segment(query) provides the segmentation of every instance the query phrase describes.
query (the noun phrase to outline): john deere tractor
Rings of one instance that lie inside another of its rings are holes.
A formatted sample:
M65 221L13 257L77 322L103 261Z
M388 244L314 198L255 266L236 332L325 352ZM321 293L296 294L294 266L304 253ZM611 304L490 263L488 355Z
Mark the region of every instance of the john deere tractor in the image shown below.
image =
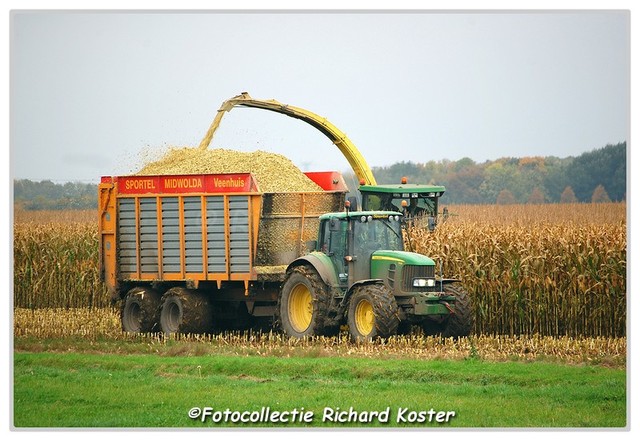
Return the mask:
M336 334L341 325L347 324L352 339L359 341L368 341L378 337L385 338L396 334L409 332L413 325L420 326L427 333L455 337L469 335L472 325L469 297L457 280L444 278L436 269L435 262L426 256L404 250L402 213L395 211L347 211L325 214L320 217L319 238L312 245L314 251L297 259L290 264L281 290L278 311L281 328L290 336L299 337Z

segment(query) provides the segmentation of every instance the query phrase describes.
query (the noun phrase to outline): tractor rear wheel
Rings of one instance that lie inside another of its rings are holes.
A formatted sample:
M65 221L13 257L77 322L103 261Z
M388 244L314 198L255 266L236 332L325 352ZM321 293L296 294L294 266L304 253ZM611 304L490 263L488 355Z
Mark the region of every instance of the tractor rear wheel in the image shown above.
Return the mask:
M213 309L209 300L206 295L198 291L181 288L172 288L165 293L162 298L162 306L160 316L160 322L162 330L165 334L182 333L192 333L196 334L210 332L213 324Z
M277 310L280 325L283 331L289 336L299 338L321 335L325 332L325 320L331 303L331 293L315 269L309 266L302 265L294 268L289 272L283 285Z
M395 299L393 295L384 285L378 284L371 284L356 287L350 298L349 302L348 317L347 321L351 337L354 341L361 342L372 341L375 337L385 338L389 337L397 333L400 322L398 307Z
M160 316L161 294L151 288L143 287L135 287L126 294L121 310L121 321L123 332L145 333L150 332L156 332L160 330Z

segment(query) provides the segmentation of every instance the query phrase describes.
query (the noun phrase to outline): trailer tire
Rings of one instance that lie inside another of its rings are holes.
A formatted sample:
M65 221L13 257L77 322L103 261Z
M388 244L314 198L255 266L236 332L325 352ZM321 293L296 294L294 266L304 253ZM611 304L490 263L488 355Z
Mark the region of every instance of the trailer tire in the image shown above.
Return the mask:
M369 284L356 287L350 298L347 319L351 339L356 342L367 342L372 341L376 338L387 338L397 333L400 322L398 306L393 294L382 284Z
M169 289L162 297L162 305L160 315L160 321L162 332L168 335L177 333L186 334L190 333L194 334L198 334L210 332L213 327L213 309L208 298L204 293L193 290L178 287Z
M122 304L121 311L121 319L122 329L124 332L145 333L158 332L160 329L160 315L161 295L156 291L147 287L135 287L127 293Z
M306 265L302 265L293 268L287 275L280 294L279 303L276 310L278 322L285 334L291 337L302 338L325 334L325 321L330 307L331 299L330 291L315 269Z
M444 286L444 291L449 295L455 296L456 300L453 308L454 312L445 323L442 332L442 337L451 337L455 338L468 336L473 326L473 319L471 309L470 299L465 289L460 284L449 284Z

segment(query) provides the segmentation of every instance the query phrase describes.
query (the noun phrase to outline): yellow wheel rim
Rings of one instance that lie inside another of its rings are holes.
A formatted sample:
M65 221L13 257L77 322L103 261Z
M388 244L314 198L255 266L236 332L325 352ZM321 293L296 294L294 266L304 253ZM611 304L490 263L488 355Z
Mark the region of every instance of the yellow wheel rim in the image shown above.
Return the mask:
M308 288L303 284L298 284L292 289L289 299L288 309L290 322L295 331L301 333L307 330L311 323L313 311L312 295Z
M374 328L374 318L373 305L368 301L364 299L361 299L356 306L354 314L355 323L358 333L363 336L367 336L371 334Z

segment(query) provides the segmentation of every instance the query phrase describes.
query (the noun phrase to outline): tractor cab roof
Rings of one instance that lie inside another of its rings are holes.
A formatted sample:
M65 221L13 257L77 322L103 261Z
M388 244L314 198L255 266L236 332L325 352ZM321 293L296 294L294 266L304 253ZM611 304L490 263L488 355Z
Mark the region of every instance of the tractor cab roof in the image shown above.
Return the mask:
M418 193L422 197L440 197L445 191L445 186L413 184L387 184L385 185L361 185L359 188L360 192L367 193L380 193L389 194L396 197L410 197L403 195L406 194Z

